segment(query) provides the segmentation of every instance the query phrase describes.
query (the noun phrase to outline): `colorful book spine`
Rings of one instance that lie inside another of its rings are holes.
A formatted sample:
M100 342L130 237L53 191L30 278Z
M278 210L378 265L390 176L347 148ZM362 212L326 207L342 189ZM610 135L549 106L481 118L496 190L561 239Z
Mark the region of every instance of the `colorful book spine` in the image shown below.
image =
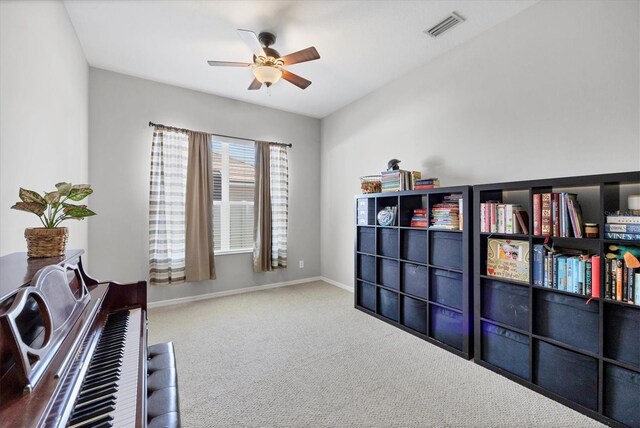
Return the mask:
M606 218L607 223L628 224L636 224L640 225L640 215L611 215Z
M559 229L559 215L558 208L559 204L558 199L558 193L551 193L551 232L552 236L560 236Z
M541 228L541 194L533 194L533 235L542 235Z
M611 299L611 264L613 260L607 259L605 257L604 262L605 260L604 266L605 264L605 298L607 299Z
M635 302L634 298L635 290L636 283L635 285L635 270L634 268L626 267L627 273L627 296L628 300L626 300L630 303L634 303Z
M541 195L541 235L552 235L552 218L551 193L545 193Z
M616 300L621 301L622 301L622 297L623 295L622 291L623 285L623 275L622 260L616 260Z
M625 233L609 232L605 232L605 235L604 233L606 239L621 240L640 240L640 233Z
M623 233L632 233L636 234L640 233L640 224L610 224L608 223L604 225L604 232Z
M544 284L543 278L544 270L544 246L541 244L535 244L533 247L533 284L539 286L543 286Z
M592 263L591 259L587 259L586 261L585 259L585 287L584 294L587 295L591 295L592 293L592 289L593 283L592 285L593 277Z
M634 274L634 282L635 286L634 293L634 302L636 305L640 305L640 272Z
M591 259L592 269L591 267L592 273L592 284L591 297L596 298L601 298L601 256L593 256Z

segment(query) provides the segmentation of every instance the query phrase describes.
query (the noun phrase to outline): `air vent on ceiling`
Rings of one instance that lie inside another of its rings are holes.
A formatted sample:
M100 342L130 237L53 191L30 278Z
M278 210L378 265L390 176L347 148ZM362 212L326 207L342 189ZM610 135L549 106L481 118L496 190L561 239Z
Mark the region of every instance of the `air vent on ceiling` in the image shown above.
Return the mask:
M465 21L465 19L453 11L452 13L443 20L424 32L435 38L441 35L445 32L457 25Z

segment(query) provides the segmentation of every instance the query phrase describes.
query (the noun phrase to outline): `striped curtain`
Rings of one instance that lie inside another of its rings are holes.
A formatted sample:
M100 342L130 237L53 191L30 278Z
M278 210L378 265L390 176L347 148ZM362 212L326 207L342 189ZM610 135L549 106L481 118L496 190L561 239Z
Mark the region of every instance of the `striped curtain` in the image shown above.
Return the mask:
M287 243L288 221L288 156L286 146L278 144L270 144L270 188L271 210L271 264L272 268L287 268Z
M188 134L164 130L156 130L153 135L151 161L149 211L149 219L150 283L156 285L177 284L185 281L185 210L188 152Z

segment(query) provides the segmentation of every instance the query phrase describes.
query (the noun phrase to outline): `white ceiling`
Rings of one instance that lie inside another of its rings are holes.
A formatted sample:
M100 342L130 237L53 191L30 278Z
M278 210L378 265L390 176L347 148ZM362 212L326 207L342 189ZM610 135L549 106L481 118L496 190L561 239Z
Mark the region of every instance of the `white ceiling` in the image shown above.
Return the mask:
M374 90L531 6L538 0L391 1L155 1L66 0L65 4L89 64L96 67L318 118L322 118ZM250 68L209 67L206 60L251 62L252 53L235 32L240 28L257 32L270 31L276 34L277 40L273 47L283 55L314 45L320 54L321 59L288 67L290 71L310 80L314 83L304 91L283 80L272 86L270 95L265 87L258 91L246 90L253 78ZM467 20L435 40L422 32L447 16L454 10Z

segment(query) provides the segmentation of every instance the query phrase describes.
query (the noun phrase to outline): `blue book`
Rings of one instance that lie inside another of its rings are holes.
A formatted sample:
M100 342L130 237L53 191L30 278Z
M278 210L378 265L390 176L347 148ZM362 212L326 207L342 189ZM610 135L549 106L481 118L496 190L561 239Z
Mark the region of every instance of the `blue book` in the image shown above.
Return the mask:
M533 247L533 285L543 286L544 284L543 278L544 270L543 266L544 262L544 246L541 244L535 244Z
M566 276L566 291L573 292L574 292L573 287L573 258L571 257L566 260L566 270L565 268Z
M607 223L604 227L605 227L605 232L620 233L640 233L640 224L611 224Z
M559 256L557 259L557 266L558 264L557 271L557 289L565 291L567 290L566 285L566 260L567 260L566 256Z
M586 294L585 293L585 261L581 259L578 260L579 264L578 283L578 290L577 292L582 295Z
M580 274L580 258L578 257L574 257L573 260L573 292L576 293L583 294L581 293L580 292L579 286Z

